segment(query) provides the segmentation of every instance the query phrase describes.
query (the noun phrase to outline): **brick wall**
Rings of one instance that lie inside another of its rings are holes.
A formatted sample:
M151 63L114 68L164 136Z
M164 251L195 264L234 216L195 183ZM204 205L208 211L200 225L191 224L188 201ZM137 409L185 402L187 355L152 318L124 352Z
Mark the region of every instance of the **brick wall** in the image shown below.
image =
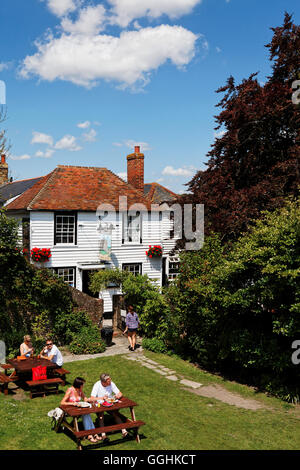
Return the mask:
M101 328L101 324L103 317L103 313L104 309L103 304L103 300L94 298L72 287L70 287L72 295L72 298L76 305L78 310L82 310L86 311L88 315L91 319L93 323Z

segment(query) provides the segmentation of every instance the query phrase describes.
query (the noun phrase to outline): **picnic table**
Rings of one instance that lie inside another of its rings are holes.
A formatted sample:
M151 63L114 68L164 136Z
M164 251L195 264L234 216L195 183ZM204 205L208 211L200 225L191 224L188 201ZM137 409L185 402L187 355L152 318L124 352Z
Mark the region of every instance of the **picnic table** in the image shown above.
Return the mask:
M53 362L43 358L34 357L30 357L22 360L16 359L18 358L11 359L7 359L7 362L9 366L14 369L17 375L27 374L31 373L32 368L34 368L40 366L44 366L47 368L47 372L51 370L56 369L58 366L54 363Z
M145 424L143 421L137 421L135 417L134 407L138 404L126 397L123 397L109 407L92 405L91 407L86 407L82 408L69 405L60 405L61 410L63 411L63 415L58 420L55 427L56 433L63 427L65 427L71 431L76 440L78 450L82 450L81 440L85 439L89 435L100 434L105 433L105 434L123 430L124 429L132 429L134 433L137 442L140 442L138 431L139 427ZM79 428L78 419L84 415L95 413L96 414L100 414L113 411L116 411L124 423L98 427L92 430L86 430L80 431ZM120 413L118 410L130 408L131 419L129 419ZM71 418L71 422L67 420Z
M12 359L7 359L7 364L1 364L1 367L5 369L5 373L0 373L0 381L3 385L4 393L8 394L8 383L19 381L27 384L30 389L30 397L33 398L33 395L41 395L45 396L46 391L56 391L58 394L58 386L64 384L64 380L54 376L53 373L58 367L56 364L46 359L35 357L30 357L22 360L16 358ZM43 366L47 368L47 375L53 375L46 379L38 381L28 380L32 373L32 369L39 366ZM8 371L14 369L9 375Z

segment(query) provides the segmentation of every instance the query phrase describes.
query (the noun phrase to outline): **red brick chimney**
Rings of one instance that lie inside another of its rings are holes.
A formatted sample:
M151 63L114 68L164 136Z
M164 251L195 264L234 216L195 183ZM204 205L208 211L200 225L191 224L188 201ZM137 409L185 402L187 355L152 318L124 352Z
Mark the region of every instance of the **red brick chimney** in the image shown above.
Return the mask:
M4 184L8 182L8 165L6 162L6 158L5 154L2 154L1 156L0 173L0 185Z
M144 192L144 154L140 152L140 147L135 145L134 153L127 155L127 182L136 188Z

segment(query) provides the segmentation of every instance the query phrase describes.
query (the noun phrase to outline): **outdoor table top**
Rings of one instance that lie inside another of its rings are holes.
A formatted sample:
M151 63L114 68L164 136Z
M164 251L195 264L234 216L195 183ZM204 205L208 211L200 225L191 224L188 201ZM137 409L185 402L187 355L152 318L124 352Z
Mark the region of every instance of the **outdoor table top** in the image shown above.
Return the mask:
M7 363L11 365L16 371L21 372L25 372L29 371L33 368L40 366L44 366L48 369L52 369L57 368L56 364L46 359L34 357L32 358L27 358L23 360L11 359L7 359Z
M100 413L110 411L115 411L124 408L131 408L139 405L133 401L123 396L118 402L109 407L103 406L98 407L94 405L91 407L86 407L82 408L71 405L60 405L60 408L67 414L72 417L77 417L88 414L93 413Z

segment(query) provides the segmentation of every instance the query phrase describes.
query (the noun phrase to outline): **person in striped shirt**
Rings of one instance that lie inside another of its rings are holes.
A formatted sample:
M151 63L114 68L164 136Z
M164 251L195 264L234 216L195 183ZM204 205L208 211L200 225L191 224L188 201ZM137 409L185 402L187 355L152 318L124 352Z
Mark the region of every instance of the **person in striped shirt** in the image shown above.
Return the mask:
M128 333L129 349L130 351L134 351L136 347L136 334L139 324L139 319L137 314L134 310L133 306L129 304L128 308L128 312L126 316L126 327L123 333L124 335L127 331Z

